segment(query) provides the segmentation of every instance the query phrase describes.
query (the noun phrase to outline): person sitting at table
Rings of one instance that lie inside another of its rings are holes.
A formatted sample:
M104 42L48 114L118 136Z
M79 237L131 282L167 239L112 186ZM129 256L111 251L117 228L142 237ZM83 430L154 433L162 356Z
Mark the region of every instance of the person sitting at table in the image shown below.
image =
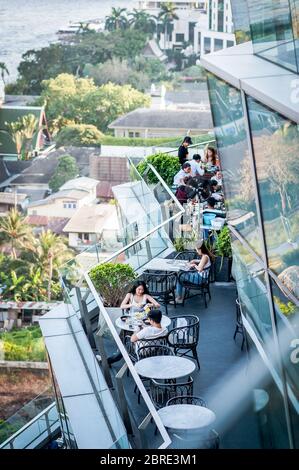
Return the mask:
M176 197L181 204L184 204L188 202L188 200L194 200L194 199L196 195L196 189L189 183L192 183L193 178L188 176L184 178L183 179L183 184L179 186L178 187L175 194Z
M182 166L181 170L174 176L173 184L177 186L183 183L183 181L184 177L189 176L193 176L193 175L190 163L189 162L185 162Z
M201 156L198 154L194 154L193 159L188 162L191 166L192 174L195 176L203 176L204 174L204 168L202 168L201 163Z
M201 185L200 192L200 196L201 202L203 202L207 200L211 195L210 183L208 180L204 180Z
M207 164L207 166L219 166L219 159L215 149L212 147L207 147L205 151L203 162Z
M151 325L142 329L131 336L131 342L135 343L137 341L145 339L153 339L165 336L168 332L167 328L163 328L161 324L162 316L161 310L156 309L152 309L148 314L148 320Z
M148 289L144 281L137 281L133 286L130 292L126 294L124 299L121 304L120 308L126 310L130 310L130 313L135 313L141 310L146 307L153 307L158 308L160 305L154 298L149 295Z
M219 193L220 189L220 188L217 182L218 181L212 180L210 181L210 185L212 196L216 201L223 201L223 195Z
M221 187L222 187L222 175L221 171L217 171L215 175L213 176L212 176L211 180L217 181L218 186Z
M177 295L176 300L177 303L183 303L183 293L184 289L183 285L180 281L188 281L197 285L201 284L203 278L202 275L203 271L210 268L212 262L214 257L210 252L206 246L204 241L202 240L196 245L196 251L200 258L192 260L188 263L191 271L184 273L180 276L176 291Z

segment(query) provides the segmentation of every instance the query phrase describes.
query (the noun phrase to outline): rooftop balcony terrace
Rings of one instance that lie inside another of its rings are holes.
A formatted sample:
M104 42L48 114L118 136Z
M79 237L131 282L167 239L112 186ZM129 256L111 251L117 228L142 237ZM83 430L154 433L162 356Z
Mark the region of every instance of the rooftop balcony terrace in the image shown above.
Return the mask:
M181 221L184 210L168 187L150 164L144 181L132 165L130 173L133 178L131 182L114 189L118 197L123 239L127 243L130 237L134 240L101 261L96 249L80 254L76 263L66 266L61 272L66 294L67 311L60 322L66 322L69 326L58 327L58 317L45 316L41 322L57 392L60 416L63 416L65 439L69 447L90 448L181 448L186 445L194 447L198 434L198 428L189 434L188 440L179 441L164 423L149 380L144 381L137 371L131 348L125 340L127 327L120 327L122 311L119 307L109 307L105 301L105 295L92 280L91 270L100 264L128 264L134 268L136 276L143 276L151 262L159 263L158 272L167 258L173 258L176 253L172 243L172 235L176 220ZM256 363L254 378L247 362L247 347L241 349L244 334L238 333L234 341L236 326L236 288L234 282L210 285L211 296L206 308L203 297L194 297L186 300L185 305L160 305L165 319L192 316L200 322L199 338L196 349L200 364L200 370L195 359L185 358L184 371L177 371L169 382L169 369L163 369L164 357L158 357L154 374L159 370L159 377L166 380L166 387L175 387L178 383L194 381L186 394L202 398L209 410L217 416L212 428L219 436L221 448L260 448L261 433L258 423L260 419L268 420L263 415L267 400L262 403L263 389L261 384L266 380L264 371L256 375ZM124 225L128 212L131 220L135 212L135 222ZM99 433L99 418L106 430ZM82 375L88 384L85 388L81 386ZM180 357L171 356L166 360L170 363ZM71 343L66 351L65 336ZM160 404L165 409L165 395ZM170 263L168 272L174 270Z

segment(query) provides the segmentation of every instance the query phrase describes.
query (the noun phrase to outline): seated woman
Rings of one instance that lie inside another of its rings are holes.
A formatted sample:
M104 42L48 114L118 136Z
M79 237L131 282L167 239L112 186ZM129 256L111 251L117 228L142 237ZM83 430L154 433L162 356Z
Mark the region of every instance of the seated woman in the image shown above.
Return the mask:
M215 149L212 147L207 147L205 151L205 154L203 160L204 163L208 163L206 164L211 167L215 167L218 166L219 168L220 162L218 156Z
M121 304L120 308L125 310L129 309L131 314L135 313L139 311L143 308L147 306L156 308L160 306L158 302L149 295L148 289L144 281L137 281L133 286L130 292L126 294L124 299Z
M167 328L163 328L161 324L162 314L160 310L154 309L149 312L148 317L149 323L150 321L150 326L144 328L138 332L137 332L131 336L131 342L135 342L139 340L146 339L155 339L161 337L166 336L167 332L168 332Z
M196 247L196 251L199 255L200 259L190 261L189 264L190 269L194 269L190 272L187 272L180 276L179 281L177 285L177 294L176 303L183 303L183 290L184 288L180 281L188 281L198 285L201 284L202 279L202 272L210 267L214 257L213 256L205 245L204 241L200 241Z

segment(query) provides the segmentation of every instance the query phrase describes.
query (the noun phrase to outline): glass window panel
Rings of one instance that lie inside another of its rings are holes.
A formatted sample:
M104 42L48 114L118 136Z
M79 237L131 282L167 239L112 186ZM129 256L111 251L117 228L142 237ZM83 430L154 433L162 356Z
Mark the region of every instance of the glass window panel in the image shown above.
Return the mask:
M299 298L299 195L298 189L299 179L299 129L296 124L267 108L251 98L247 98L248 104L259 189L269 263L269 267L278 275L280 279L293 294Z
M236 43L240 44L251 40L251 36L250 29L248 9L247 0L231 0L231 4L233 19Z
M210 99L213 117L215 134L223 172L223 176L225 199L228 210L228 218L230 222L242 235L256 252L257 254L261 255L261 234L258 226L255 199L254 177L252 172L245 127L245 123L241 99L240 91L231 86L209 73L208 80Z
M272 348L272 329L270 313L267 292L264 277L264 271L262 267L247 249L243 246L239 240L233 237L232 239L233 259L233 275L237 284L239 299L241 303L242 311L251 325L260 341L264 343L265 348Z
M249 0L248 3L252 39L255 53L265 58L291 70L295 71L299 71L299 62L296 56L296 46L298 52L298 44L296 45L293 28L296 23L296 2L287 0L270 0L266 1L254 0ZM293 8L290 7L293 3Z

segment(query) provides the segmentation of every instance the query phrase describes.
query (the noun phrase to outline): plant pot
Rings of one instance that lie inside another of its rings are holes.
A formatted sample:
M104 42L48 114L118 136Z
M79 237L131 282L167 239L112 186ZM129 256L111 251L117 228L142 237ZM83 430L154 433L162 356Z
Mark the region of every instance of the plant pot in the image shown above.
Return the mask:
M216 257L214 265L215 269L215 281L218 282L230 282L231 278L231 273L232 259L227 257Z

